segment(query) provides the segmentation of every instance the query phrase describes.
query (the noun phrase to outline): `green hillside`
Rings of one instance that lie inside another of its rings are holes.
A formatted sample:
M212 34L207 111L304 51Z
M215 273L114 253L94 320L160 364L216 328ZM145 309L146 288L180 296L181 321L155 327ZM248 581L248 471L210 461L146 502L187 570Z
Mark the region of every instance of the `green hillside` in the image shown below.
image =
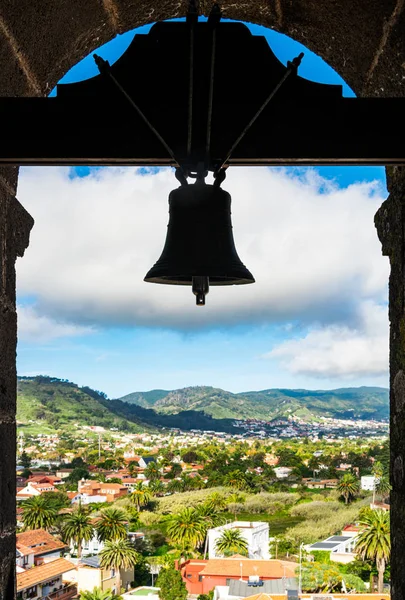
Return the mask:
M184 411L199 411L218 419L237 419L256 418L268 420L294 415L308 421L322 416L345 419L374 419L378 420L389 419L389 393L387 389L375 387L344 388L333 390L318 390L312 391L304 390L272 389L234 394L221 389L203 386L195 386L172 391L154 390L150 392L136 392L120 398L121 401L149 408L166 415L178 414Z
M42 376L31 378L18 378L17 391L17 420L19 428L26 429L31 433L38 432L46 433L69 426L74 427L76 423L80 426L102 426L106 428L117 428L122 431L138 432L145 429L144 424L136 419L130 421L114 413L100 402L105 398L104 394L86 387L81 388L69 381Z

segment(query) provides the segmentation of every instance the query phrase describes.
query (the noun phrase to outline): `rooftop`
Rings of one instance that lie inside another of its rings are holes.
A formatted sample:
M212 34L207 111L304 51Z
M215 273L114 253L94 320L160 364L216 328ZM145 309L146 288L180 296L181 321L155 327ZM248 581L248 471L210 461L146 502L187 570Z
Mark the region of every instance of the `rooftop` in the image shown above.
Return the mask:
M256 575L263 578L271 578L294 577L297 564L289 561L274 560L260 560L244 559L223 558L219 559L209 559L203 569L201 570L200 575L213 575L241 577L246 579L250 576Z
M20 553L24 555L34 554L35 555L42 554L59 550L67 549L69 547L43 529L37 529L17 534L16 537L16 546Z
M60 558L37 567L35 567L21 573L17 573L17 592L25 589L47 581L74 569L74 565L65 559L64 558Z

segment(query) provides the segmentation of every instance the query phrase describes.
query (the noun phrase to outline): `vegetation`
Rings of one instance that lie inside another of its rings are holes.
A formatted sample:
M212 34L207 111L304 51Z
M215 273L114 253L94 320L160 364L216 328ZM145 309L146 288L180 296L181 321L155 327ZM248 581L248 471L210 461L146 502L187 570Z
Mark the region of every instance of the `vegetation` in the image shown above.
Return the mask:
M241 533L240 529L225 529L217 540L215 546L216 552L220 555L227 557L236 554L240 554L244 556L248 556L248 545L246 540Z
M80 594L80 600L122 600L121 596L114 594L109 590L105 591L102 591L101 588L95 588L91 591L82 591Z
M104 546L99 555L101 567L107 569L115 569L116 573L118 591L121 591L121 582L120 569L128 569L135 566L138 560L138 554L132 545L125 539L118 539L110 541L106 541Z
M389 513L381 510L367 510L360 521L361 531L357 539L356 550L363 560L368 559L375 563L378 573L378 593L383 593L383 582L385 569L389 560L391 544L390 537L390 524Z
M102 510L97 520L96 526L97 536L100 541L112 541L120 539L125 539L127 535L127 518L125 512L121 509L112 507L110 508L106 508Z
M169 568L163 568L161 571L157 579L156 585L160 588L159 597L162 600L187 600L188 596L186 586L182 579L180 572L177 570Z
M345 503L347 504L353 500L357 495L359 493L360 487L359 481L350 473L346 473L340 481L337 487L338 491L344 499Z
M135 392L120 399L128 404L134 404L166 414L177 414L185 411L199 411L218 419L232 419L261 418L268 420L302 412L316 416L326 416L338 418L388 418L388 389L366 387L358 388L349 388L326 391L316 391L275 389L235 394L216 388L200 386L195 386L167 392L160 390L145 393ZM201 426L200 429L209 429Z
M69 543L73 543L77 548L77 555L80 559L82 552L82 541L89 541L93 538L94 532L89 511L80 506L73 512L65 516L62 528L62 535Z
M22 520L24 525L24 529L38 529L40 528L48 530L55 524L58 514L56 509L51 504L49 498L41 495L42 496L35 496L24 501L22 508Z

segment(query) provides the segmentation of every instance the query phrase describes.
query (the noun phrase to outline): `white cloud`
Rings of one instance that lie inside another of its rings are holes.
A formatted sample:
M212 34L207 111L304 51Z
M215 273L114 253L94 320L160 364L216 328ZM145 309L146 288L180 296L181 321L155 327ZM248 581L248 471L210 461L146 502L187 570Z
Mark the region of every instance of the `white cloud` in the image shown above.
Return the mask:
M18 313L18 336L21 341L36 342L47 342L58 338L67 337L72 337L87 334L95 332L91 327L86 327L69 323L59 322L46 316L38 314L34 307L20 305L17 307Z
M388 331L388 310L386 306L379 306L370 302L366 302L361 306L359 318L359 328L353 329L346 326L331 325L326 327L320 327L310 330L305 337L284 341L272 349L264 358L280 359L283 366L295 374L302 374L322 378L336 377L343 378L352 378L371 375L375 376L386 375L388 371L388 352L389 346Z
M39 313L57 321L99 326L120 325L166 326L183 329L244 323L299 321L308 324L316 320L323 324L356 323L359 303L371 300L382 303L386 299L389 262L383 258L373 223L374 214L384 198L377 184L365 183L339 189L309 170L304 178L281 170L242 168L230 169L224 186L233 196L232 215L236 245L240 257L256 278L256 284L246 286L211 288L205 308L197 308L190 288L143 283L143 277L160 255L165 238L168 218L168 193L178 185L171 170L163 170L154 175L143 176L134 168L101 169L84 178L70 178L68 168L28 168L21 171L18 193L19 199L35 219L30 246L23 259L18 261L18 295L35 297Z

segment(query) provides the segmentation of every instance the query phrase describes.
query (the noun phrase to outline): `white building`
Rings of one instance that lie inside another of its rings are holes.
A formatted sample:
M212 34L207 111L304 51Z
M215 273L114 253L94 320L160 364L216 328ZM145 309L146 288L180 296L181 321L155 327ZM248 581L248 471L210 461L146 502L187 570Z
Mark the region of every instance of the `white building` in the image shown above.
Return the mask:
M288 477L291 473L293 469L289 467L277 467L273 469L278 479L284 479Z
M247 541L248 547L248 557L251 559L270 559L269 546L269 525L265 522L255 522L235 521L235 522L224 525L208 530L208 555L209 559L220 558L223 556L216 551L216 543L225 530L234 529L240 530L243 538Z
M313 551L321 551L330 553L329 557L331 561L346 564L355 560L356 556L355 547L357 538L359 531L358 527L354 526L348 526L343 530L341 535L332 536L321 542L317 542L311 545L306 546L305 549L310 553Z
M362 476L361 479L361 489L366 491L370 491L372 492L374 490L377 483L377 479L372 475L368 475L366 476Z

